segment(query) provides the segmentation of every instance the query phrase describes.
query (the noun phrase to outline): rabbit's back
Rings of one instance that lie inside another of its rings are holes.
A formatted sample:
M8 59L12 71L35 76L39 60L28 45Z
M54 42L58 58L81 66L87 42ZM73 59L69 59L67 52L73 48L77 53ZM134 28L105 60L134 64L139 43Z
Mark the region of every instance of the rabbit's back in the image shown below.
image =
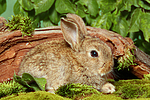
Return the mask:
M21 64L20 69L18 74L20 75L25 72L29 73L34 76L39 77L45 77L46 79L47 75L49 75L53 76L53 78L50 78L53 80L55 74L58 79L57 74L57 73L61 73L62 73L62 77L59 74L59 78L62 78L63 76L64 78L65 73L69 74L71 69L70 69L68 65L71 64L76 63L74 62L69 62L74 60L72 56L74 55L72 50L68 44L63 40L55 40L53 41L46 42L44 43L39 45L34 48L29 52L27 54L23 60Z

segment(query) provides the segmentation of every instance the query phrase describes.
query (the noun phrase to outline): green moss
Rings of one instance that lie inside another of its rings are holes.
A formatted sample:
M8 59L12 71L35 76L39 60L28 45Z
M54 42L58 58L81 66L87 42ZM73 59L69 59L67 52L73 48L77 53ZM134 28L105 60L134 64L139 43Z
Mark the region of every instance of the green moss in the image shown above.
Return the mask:
M129 66L134 65L136 65L136 63L134 63L135 58L134 53L134 49L131 49L131 51L128 47L128 49L125 49L125 54L124 55L119 57L118 59L118 63L119 65L117 67L118 71L119 70L126 68L129 70Z
M87 95L95 93L93 94L100 94L100 92L95 89L91 86L89 86L85 84L83 85L79 83L75 84L76 83L72 83L65 85L58 88L58 89L55 93L60 95L64 97L74 98Z
M24 93L20 93L17 95L13 95L2 98L1 100L71 100L69 98L65 98L58 95L54 94L44 91L37 91L35 92Z
M124 99L135 98L150 98L150 80L140 79L133 79L131 80L121 80L115 83L114 85L116 86L116 90L115 94L116 94Z
M130 100L150 100L150 98L138 98L136 99L127 99Z
M29 17L28 16L24 17L20 15L16 15L11 17L13 18L10 20L8 20L8 24L5 25L9 28L9 29L13 31L16 30L21 30L22 34L22 36L28 35L26 36L31 36L33 31L34 31L33 24L33 23Z
M87 97L82 100L124 100L120 97L118 97L114 95L110 94L106 95L107 94L103 95L105 94L100 95L98 94L94 94L90 97Z
M10 81L6 82L0 83L0 98L4 96L14 94L12 93L17 93L26 91L27 89L28 88L24 87L18 83L14 81L12 81L8 82Z
M45 91L30 92L29 91L30 88L31 90L31 87L25 87L17 82L13 81L0 83L0 97L3 97L2 100L12 100L19 99L23 100L32 99L32 100L36 99L41 100L45 99L49 100L53 99L53 100L57 99L57 100L61 99L61 100L69 98L79 100L77 99L94 100L103 100L108 98L112 100L129 99L134 100L139 99L137 100L142 100L147 98L150 99L150 84L149 75L146 75L147 78L143 79L122 80L117 81L111 80L107 80L111 83L114 84L116 88L116 92L112 94L103 94L96 90L93 86L83 85L79 83L75 84L76 83L72 83L59 87L55 93L56 93L55 95ZM29 75L27 74L23 74L25 75L23 78L27 79L31 79L33 78ZM29 93L21 93L23 92L29 92ZM37 80L40 81L44 81L42 80ZM41 84L45 84L45 81L44 83ZM18 78L20 79L19 76ZM59 94L60 96L57 95ZM8 96L6 97L3 96ZM26 75L26 78L25 77ZM68 98L65 98L66 97Z
M150 80L150 74L145 74L144 77L146 80Z
M69 100L74 99L79 100L108 100L109 97L109 100L121 100L125 99L134 100L149 100L150 98L150 80L144 79L133 79L131 80L122 80L116 81L110 80L108 81L115 85L116 89L116 92L112 94L103 94L92 88L92 86L85 85L79 84L69 84L62 86L56 91L57 93L57 94L52 94L48 92L44 91L39 91L26 93L22 93L12 94L11 90L9 91L10 86L10 83L8 83L7 84L9 88L7 88L8 89L7 92L9 92L11 92L12 95L6 96L8 97L4 97L0 100L35 100L35 99L40 100ZM3 83L2 82L0 86L2 87L2 84L4 85L5 84L5 87L0 89L1 90L6 89L6 85L6 83ZM16 92L17 90L19 87L15 86L12 85L12 86ZM20 87L20 92L21 91L23 91L23 87L22 90ZM68 98L64 98L66 97L70 97L71 99ZM65 96L65 97L60 96L59 95L61 95ZM16 87L15 89L14 86ZM5 90L4 91L6 92Z

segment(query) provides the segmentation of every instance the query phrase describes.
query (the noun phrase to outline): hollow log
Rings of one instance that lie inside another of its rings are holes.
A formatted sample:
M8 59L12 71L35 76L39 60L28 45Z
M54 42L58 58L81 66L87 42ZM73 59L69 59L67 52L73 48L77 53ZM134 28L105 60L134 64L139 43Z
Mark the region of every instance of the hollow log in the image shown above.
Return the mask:
M5 25L6 21L7 20L2 17L0 17L0 82L6 81L12 79L15 72L17 75L19 68L20 64L23 58L26 54L31 49L40 44L44 42L53 40L54 39L64 39L62 33L60 26L57 26L42 28L35 29L35 30L32 37L27 36L23 36L22 38L22 34L20 30L14 31L9 31ZM126 52L131 50L134 49L135 55L134 53L135 57L134 63L136 63L136 65L133 65L129 66L131 70L129 71L139 78L143 78L144 73L145 74L149 74L150 72L150 56L145 53L136 47L133 42L132 39L125 37L125 38L118 34L114 32L103 29L87 26L86 29L87 27L88 34L94 37L96 37L100 39L106 43L111 48L114 59L116 60L120 57L125 56Z

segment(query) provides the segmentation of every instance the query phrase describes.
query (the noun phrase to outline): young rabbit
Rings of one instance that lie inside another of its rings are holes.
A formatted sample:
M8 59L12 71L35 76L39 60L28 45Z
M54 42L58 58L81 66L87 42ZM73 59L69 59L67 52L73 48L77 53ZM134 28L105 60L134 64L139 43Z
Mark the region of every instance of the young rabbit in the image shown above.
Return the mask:
M22 75L22 73L26 72L36 77L43 77L47 79L47 83L46 88L49 92L54 92L59 86L64 85L68 83L80 83L94 86L97 89L105 93L112 93L115 91L115 87L111 84L107 82L106 83L105 75L111 71L112 71L113 65L114 64L111 50L109 46L98 38L94 38L88 35L85 25L82 19L78 16L74 14L67 14L67 19L63 18L61 20L61 28L64 38L63 40L58 40L56 39L39 45L34 48L29 52L27 54L24 58L20 66L20 69L18 75Z

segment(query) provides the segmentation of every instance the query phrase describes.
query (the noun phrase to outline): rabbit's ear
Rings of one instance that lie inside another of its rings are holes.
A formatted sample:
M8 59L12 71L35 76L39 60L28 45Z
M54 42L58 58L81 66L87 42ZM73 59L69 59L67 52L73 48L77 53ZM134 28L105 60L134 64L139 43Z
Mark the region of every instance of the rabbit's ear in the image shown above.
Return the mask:
M87 33L81 30L83 28L78 24L80 23L73 22L75 21L71 19L73 18L68 19L70 18L66 19L62 18L61 21L61 29L64 37L67 42L71 45L72 49L76 50L77 52L79 49L80 44L82 40L83 38L84 40L84 35ZM85 27L84 25L83 27Z
M84 21L83 22L82 18L75 14L68 14L66 15L68 19L70 19L74 22L79 26L80 30L82 33L82 34L87 35L87 29L86 29Z

